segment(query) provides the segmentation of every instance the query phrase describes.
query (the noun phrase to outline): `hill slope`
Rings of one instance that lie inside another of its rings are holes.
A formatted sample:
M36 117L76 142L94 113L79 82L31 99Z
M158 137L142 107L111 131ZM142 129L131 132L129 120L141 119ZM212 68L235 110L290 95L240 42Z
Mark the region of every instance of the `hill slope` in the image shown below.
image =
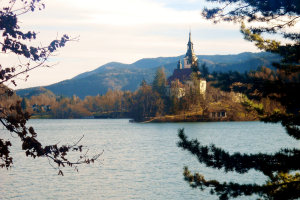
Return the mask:
M133 91L137 89L144 78L150 84L152 81L155 73L158 67L164 66L167 77L172 74L177 65L178 60L183 58L185 56L170 57L148 58L138 60L137 62L130 64L126 64L115 62L108 63L92 71L83 73L71 79L47 86L45 88L53 92L54 94L68 96L76 95L83 99L86 96L93 96L106 93L108 89L117 90L129 90ZM199 64L206 63L210 71L210 72L217 71L225 72L230 71L237 71L244 73L245 71L254 70L261 66L266 66L271 67L272 62L278 61L280 58L276 55L264 52L258 53L251 53L248 52L235 55L198 55ZM35 88L30 88L16 91L18 95L26 97L32 96L32 94L36 94L36 90L41 87L37 87Z

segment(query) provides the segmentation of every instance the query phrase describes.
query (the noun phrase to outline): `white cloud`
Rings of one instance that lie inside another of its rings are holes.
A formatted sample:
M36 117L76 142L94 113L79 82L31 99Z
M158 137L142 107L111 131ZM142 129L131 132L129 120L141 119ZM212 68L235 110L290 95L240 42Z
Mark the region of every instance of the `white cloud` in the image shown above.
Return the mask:
M200 6L188 11L184 9L182 10L166 7L166 2L171 3L167 0L161 3L157 1L143 0L112 0L108 1L100 0L53 0L46 2L46 10L31 13L20 18L22 22L21 26L28 30L35 30L39 32L38 41L47 44L58 35L65 33L74 36L80 36L79 42L70 42L65 48L61 49L54 59L59 61L60 64L50 69L42 69L32 72L30 78L27 83L23 83L18 87L25 87L43 85L49 84L70 78L80 73L94 69L108 62L113 61L131 63L144 57L177 56L185 53L189 27L192 27L193 40L195 44L195 50L197 54L229 54L256 50L251 43L244 41L239 33L239 26L226 23L215 25L208 21L203 20L200 15ZM18 63L18 58L13 60L9 58L9 62ZM198 3L193 0L189 3Z

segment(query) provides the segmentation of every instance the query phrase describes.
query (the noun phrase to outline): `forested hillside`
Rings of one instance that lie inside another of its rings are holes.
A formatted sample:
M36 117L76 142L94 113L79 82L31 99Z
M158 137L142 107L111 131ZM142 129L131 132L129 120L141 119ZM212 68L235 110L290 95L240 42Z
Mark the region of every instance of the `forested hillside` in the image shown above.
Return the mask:
M234 121L257 120L259 116L255 110L270 112L276 110L284 112L284 108L279 104L268 98L265 98L260 101L249 100L246 96L230 91L226 92L214 87L217 83L215 79L223 75L222 73L207 74L207 85L205 94L200 93L198 80L204 77L204 73L192 72L191 79L196 86L191 86L187 83L184 85L185 89L185 95L178 97L176 81L172 83L170 90L168 90L166 75L163 68L158 68L151 83L141 82L137 90L133 92L129 91L113 90L109 90L106 94L94 96L86 96L83 100L74 94L72 97L60 96L56 96L49 90L42 88L38 88L39 93L30 93L30 98L22 97L22 108L31 114L35 118L131 118L136 121L176 122L189 121ZM268 68L262 68L259 70L246 73L259 77L267 75L272 77L274 72ZM227 75L234 76L238 74L234 72ZM229 79L224 77L223 83L225 81ZM247 74L241 74L241 78ZM255 107L255 109L250 108L250 106Z
M183 56L176 57L164 57L143 59L131 64L125 64L114 62L108 63L92 71L81 74L69 80L64 81L44 87L52 92L56 95L61 95L70 97L76 95L82 99L87 96L95 96L99 94L105 94L109 89L114 90L128 90L133 91L137 90L142 80L146 80L147 83L151 83L154 77L155 72L158 68L163 66L165 69L166 76L170 76L177 65L178 60L183 58ZM248 52L235 55L198 55L199 64L206 63L210 72L216 71L221 72L236 71L243 73L246 71L255 70L259 67L264 66L271 67L272 63L280 60L279 56L269 53L261 52L263 53L250 53ZM40 87L17 90L17 94L23 97L27 97L27 98L40 91Z

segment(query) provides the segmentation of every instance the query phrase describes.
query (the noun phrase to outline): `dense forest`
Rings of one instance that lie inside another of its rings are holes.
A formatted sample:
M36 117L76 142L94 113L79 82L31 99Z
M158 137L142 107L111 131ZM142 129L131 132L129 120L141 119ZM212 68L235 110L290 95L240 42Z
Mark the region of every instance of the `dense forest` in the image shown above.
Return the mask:
M15 96L21 103L22 108L31 114L33 118L131 118L137 121L155 121L159 122L164 121L204 121L231 120L235 121L244 120L257 120L259 117L255 111L259 110L269 112L277 110L284 113L284 108L274 101L268 98L264 98L260 101L250 100L244 95L231 91L222 91L219 85L223 83L219 80L225 81L231 76L239 76L241 80L244 75L237 72L233 73L227 73L227 78L220 76L225 74L217 73L209 74L202 69L200 75L193 73L191 79L195 81L205 76L207 80L207 87L205 95L201 94L194 88L186 87L184 96L180 98L176 95L170 95L168 91L167 79L163 68L159 68L156 72L153 82L148 84L144 79L139 87L135 92L115 90L109 90L105 95L90 96L86 96L83 100L73 94L73 97L57 96L47 89L41 88L39 93L28 98L22 98ZM268 68L261 68L256 71L252 71L248 73L254 76L273 76L277 73ZM169 87L169 91L178 87L175 83ZM222 112L227 116L216 116ZM217 114L215 117L211 116L213 112Z
M170 57L146 58L137 61L131 64L126 64L115 62L111 62L101 66L95 70L83 73L71 79L62 81L57 83L46 86L43 88L50 90L56 95L63 95L69 97L76 95L82 99L88 96L94 96L107 93L109 89L114 90L130 91L134 92L138 89L140 84L143 79L149 83L152 83L157 68L164 66L166 76L170 76L177 65L178 60L183 58L185 56ZM280 61L280 56L271 53L263 52L255 53L246 52L234 55L198 55L199 64L207 63L206 64L210 72L216 71L217 72L223 72L236 71L243 73L246 71L255 70L260 66L264 66L272 68L272 63ZM32 88L29 88L17 90L17 94L23 97L27 97L39 92L39 87Z

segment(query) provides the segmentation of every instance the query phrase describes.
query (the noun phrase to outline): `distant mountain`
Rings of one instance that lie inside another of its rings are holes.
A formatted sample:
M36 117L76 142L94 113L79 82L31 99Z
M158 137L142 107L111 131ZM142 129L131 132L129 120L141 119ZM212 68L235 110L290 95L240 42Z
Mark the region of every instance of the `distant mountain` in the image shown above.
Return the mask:
M42 94L44 94L48 96L49 97L55 97L56 95L51 91L43 87L33 87L35 88L30 88L21 90L17 90L17 93L20 96L24 97L29 98L33 96L38 96ZM21 95L19 94L18 93L18 92L23 92L25 93Z
M83 99L86 96L94 96L100 94L105 94L109 89L116 90L126 90L135 91L139 86L142 80L145 79L148 84L152 82L155 73L158 67L164 67L167 76L171 75L176 67L179 59L183 59L184 55L180 56L174 57L147 58L139 60L131 64L126 64L115 62L108 63L92 71L83 73L71 79L44 87L46 89L57 95L71 96L76 95ZM272 63L280 60L280 57L274 54L264 52L258 53L251 53L248 52L234 55L201 55L197 56L200 64L206 63L210 71L210 72L217 71L221 72L234 71L238 71L242 73L246 71L255 70L261 66L271 67ZM17 94L23 97L28 97L39 94L39 91L44 91L39 87L25 89L19 90L18 89Z

